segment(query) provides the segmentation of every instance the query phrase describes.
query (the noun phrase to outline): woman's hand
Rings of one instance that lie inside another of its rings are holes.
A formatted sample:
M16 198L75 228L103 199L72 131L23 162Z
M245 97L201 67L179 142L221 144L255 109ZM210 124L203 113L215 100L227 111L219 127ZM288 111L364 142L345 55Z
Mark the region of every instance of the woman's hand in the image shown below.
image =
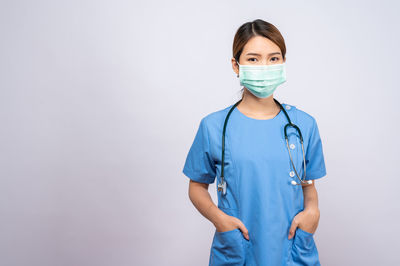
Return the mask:
M216 228L217 232L222 232L234 230L234 229L239 228L246 239L249 240L248 230L245 226L241 221L241 220L233 216L228 215L224 213L214 222L214 224Z
M297 227L298 227L303 230L312 234L314 234L317 228L319 222L320 214L318 209L314 208L307 209L307 208L297 214L293 219L289 232L288 240L289 239L291 239L294 235Z

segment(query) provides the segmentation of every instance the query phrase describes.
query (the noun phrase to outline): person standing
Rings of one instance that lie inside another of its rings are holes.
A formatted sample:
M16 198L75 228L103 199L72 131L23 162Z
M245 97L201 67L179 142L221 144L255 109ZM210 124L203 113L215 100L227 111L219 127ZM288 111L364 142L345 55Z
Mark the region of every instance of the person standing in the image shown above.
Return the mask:
M320 216L317 193L314 180L326 176L326 170L321 140L317 123L314 117L293 105L281 103L272 96L279 85L286 81L286 48L284 40L278 29L269 22L258 19L241 25L234 36L232 66L243 88L242 98L234 104L211 113L202 118L193 142L187 155L182 172L189 178L189 198L201 214L216 226L210 252L209 265L249 265L266 266L289 265L320 265L318 251L313 237L318 225ZM214 204L208 191L209 184L214 183L217 177L217 185L218 205Z

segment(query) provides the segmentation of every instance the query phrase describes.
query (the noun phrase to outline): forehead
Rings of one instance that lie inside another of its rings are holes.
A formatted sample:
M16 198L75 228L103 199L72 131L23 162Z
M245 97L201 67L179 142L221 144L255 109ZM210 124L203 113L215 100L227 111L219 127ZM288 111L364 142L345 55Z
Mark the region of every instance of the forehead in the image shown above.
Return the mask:
M268 38L261 36L255 36L250 39L246 44L243 49L242 54L245 55L250 52L253 53L257 53L262 55L266 55L273 52L281 52L279 46L278 46Z

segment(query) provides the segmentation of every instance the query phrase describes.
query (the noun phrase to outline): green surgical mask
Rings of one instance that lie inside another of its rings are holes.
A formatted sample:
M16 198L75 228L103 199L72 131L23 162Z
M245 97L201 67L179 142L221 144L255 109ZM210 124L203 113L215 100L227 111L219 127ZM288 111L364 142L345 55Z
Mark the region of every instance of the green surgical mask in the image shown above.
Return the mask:
M285 63L280 64L266 65L241 65L236 61L239 66L239 73L240 85L245 86L251 93L257 97L261 98L265 98L271 95L275 90L278 86L286 81L286 72Z

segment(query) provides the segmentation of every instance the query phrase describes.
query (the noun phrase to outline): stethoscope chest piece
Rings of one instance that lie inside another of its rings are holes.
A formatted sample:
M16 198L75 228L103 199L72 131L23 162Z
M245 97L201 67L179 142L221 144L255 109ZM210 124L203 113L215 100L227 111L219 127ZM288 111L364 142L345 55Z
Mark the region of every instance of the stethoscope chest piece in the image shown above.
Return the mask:
M227 184L225 180L221 180L223 181L220 183L218 183L218 191L222 191L222 194L225 195L226 193L226 188Z

